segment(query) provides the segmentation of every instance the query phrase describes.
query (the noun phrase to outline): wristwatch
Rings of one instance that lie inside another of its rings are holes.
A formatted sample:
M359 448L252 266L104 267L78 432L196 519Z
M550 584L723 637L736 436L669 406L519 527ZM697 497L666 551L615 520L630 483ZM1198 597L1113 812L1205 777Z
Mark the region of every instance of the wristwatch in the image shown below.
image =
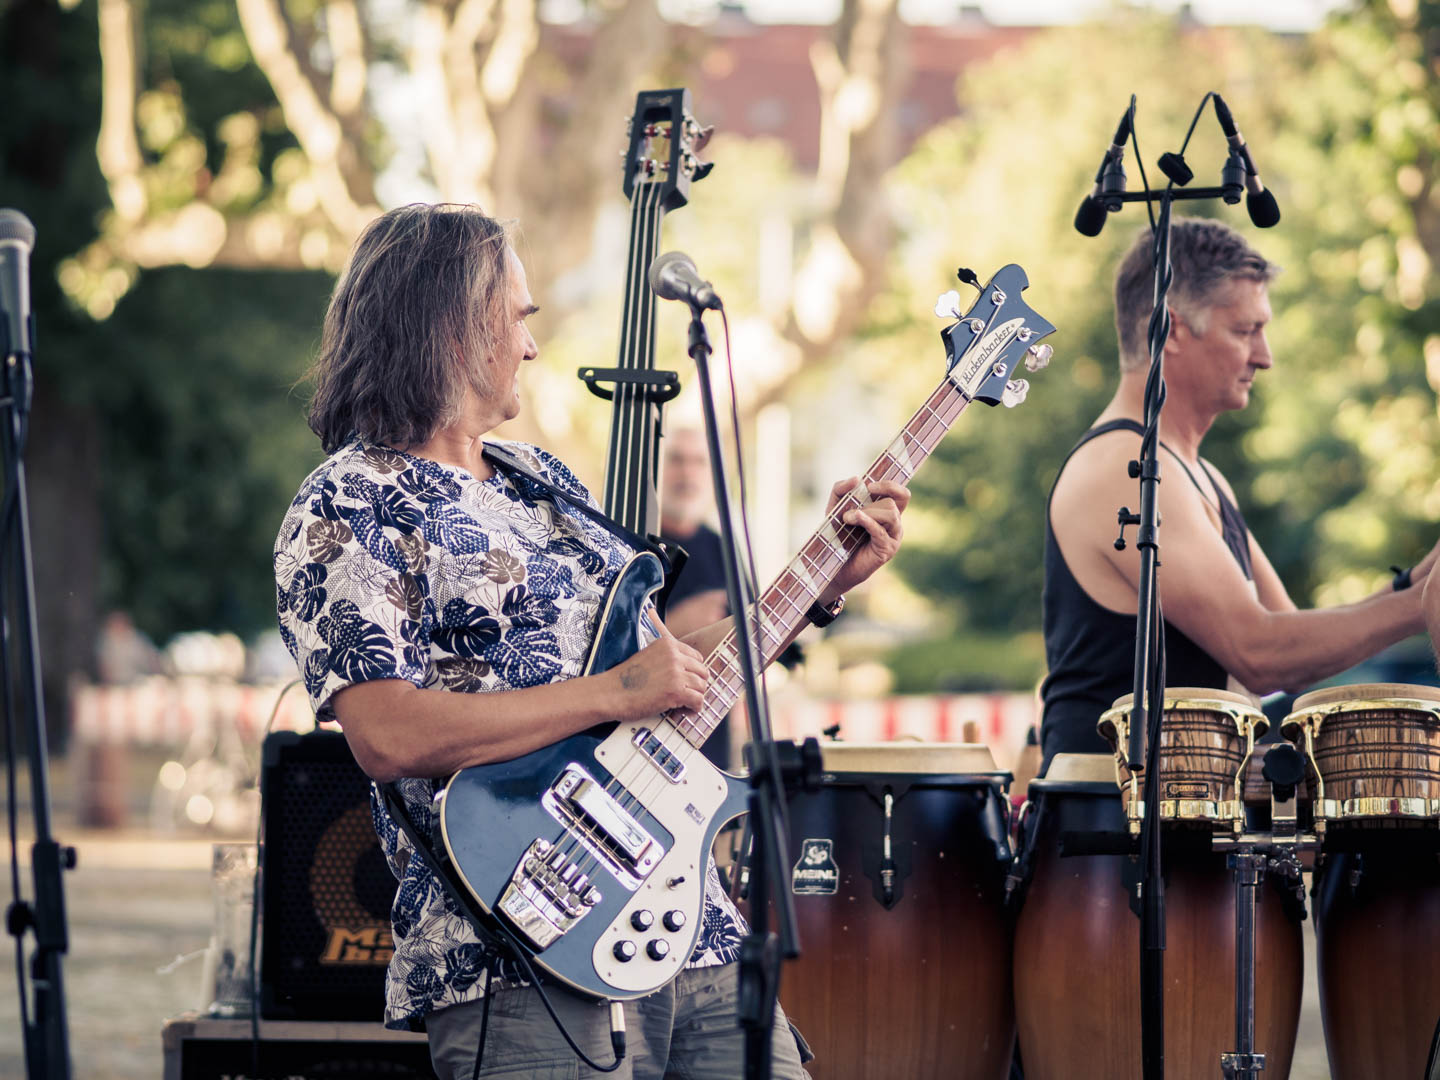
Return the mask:
M842 594L828 606L823 606L817 601L811 604L806 613L807 620L815 627L822 628L834 622L845 606L845 596Z

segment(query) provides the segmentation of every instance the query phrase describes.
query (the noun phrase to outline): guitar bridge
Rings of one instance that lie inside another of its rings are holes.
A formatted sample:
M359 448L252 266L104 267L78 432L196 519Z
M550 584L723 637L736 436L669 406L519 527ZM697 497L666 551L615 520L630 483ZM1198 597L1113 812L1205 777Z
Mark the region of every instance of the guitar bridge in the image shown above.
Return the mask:
M559 938L602 899L602 895L564 849L542 838L538 838L526 849L499 901L498 908L535 949L542 950Z
M623 886L634 892L664 854L666 850L625 808L579 765L570 763L542 797L542 805L591 854L601 861Z

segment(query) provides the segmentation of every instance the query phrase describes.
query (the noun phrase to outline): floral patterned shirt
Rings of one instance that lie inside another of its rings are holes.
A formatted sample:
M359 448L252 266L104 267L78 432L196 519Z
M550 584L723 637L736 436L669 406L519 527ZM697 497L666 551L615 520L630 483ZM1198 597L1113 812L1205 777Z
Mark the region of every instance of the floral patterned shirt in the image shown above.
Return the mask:
M432 461L357 442L336 452L306 479L282 522L274 553L279 629L301 671L317 717L333 721L332 698L345 687L373 679L403 679L419 687L481 693L531 687L582 675L608 587L634 552L608 531L526 479L497 471L487 480ZM372 784L372 814L384 853L400 883L391 913L395 951L387 975L386 1024L414 1028L429 1011L482 997L485 980L477 935L385 809ZM712 861L708 870L704 925L688 967L713 966L738 959L743 922L721 887ZM594 506L592 497L564 465L541 449L520 443L500 443L535 472ZM432 779L406 779L399 784L415 827L434 835L439 827L431 808L435 785ZM497 987L517 981L511 971L497 971Z

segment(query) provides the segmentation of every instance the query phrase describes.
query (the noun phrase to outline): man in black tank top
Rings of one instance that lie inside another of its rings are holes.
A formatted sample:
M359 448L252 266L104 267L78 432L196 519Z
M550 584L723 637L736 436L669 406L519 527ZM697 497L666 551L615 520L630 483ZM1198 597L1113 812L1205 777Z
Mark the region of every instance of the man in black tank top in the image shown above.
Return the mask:
M1424 629L1419 588L1385 589L1358 603L1323 609L1297 610L1261 547L1247 529L1228 481L1200 456L1201 441L1219 414L1246 406L1254 379L1273 365L1264 330L1271 316L1266 286L1279 270L1229 228L1211 220L1175 219L1170 246L1174 278L1168 299L1172 320L1164 361L1168 395L1161 419L1160 556L1159 586L1165 624L1167 685L1227 688L1260 695L1279 689L1298 691ZM1136 505L1137 485L1126 468L1139 454L1144 388L1149 366L1147 328L1154 298L1149 230L1139 236L1121 264L1116 281L1116 323L1120 349L1120 384L1112 400L1064 461L1047 506L1043 623L1049 674L1043 685L1042 741L1046 768L1056 753L1108 753L1110 748L1095 732L1096 721L1115 699L1131 691L1140 557L1133 542L1116 552L1117 508ZM1412 581L1420 585L1437 555L1433 548L1412 570Z

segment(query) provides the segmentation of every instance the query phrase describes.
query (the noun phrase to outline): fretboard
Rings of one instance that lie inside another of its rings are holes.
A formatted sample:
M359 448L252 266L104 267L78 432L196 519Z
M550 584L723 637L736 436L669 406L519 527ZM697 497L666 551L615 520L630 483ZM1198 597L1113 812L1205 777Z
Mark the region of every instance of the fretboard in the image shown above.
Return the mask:
M948 376L866 471L859 485L841 500L757 602L760 626L757 641L765 665L774 659L804 620L807 609L829 586L852 553L866 542L868 535L863 528L843 523L843 514L870 501L866 485L876 481L908 483L970 402ZM736 635L733 629L708 656L709 681L701 711L673 710L667 715L692 745L701 746L743 693Z
M647 397L643 387L621 381L615 386L603 508L608 516L640 535L655 533L658 510L655 488L658 460L659 405ZM653 371L655 349L655 297L647 282L648 269L657 254L663 209L661 184L637 182L631 202L630 240L617 367L624 370Z

